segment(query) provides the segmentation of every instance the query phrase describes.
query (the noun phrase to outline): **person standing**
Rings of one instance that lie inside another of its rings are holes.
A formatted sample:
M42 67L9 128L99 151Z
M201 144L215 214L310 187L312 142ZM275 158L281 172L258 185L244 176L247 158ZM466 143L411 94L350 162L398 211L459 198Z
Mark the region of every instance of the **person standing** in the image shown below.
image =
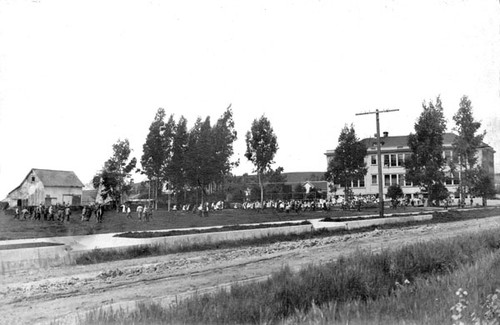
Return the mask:
M46 221L47 221L48 217L48 210L45 205L42 205L41 208L42 213L43 217L43 220Z
M141 220L142 220L142 216L143 208L141 205L139 205L136 210L136 211L138 215L138 219Z
M22 212L23 218L25 220L26 220L28 215L30 215L30 213L28 209L27 208L23 208L21 212Z
M65 212L65 218L68 223L70 220L71 210L69 206L70 205L67 205L64 210Z
M48 214L49 216L48 220L50 221L54 221L54 212L53 207L51 204L48 209Z
M131 212L131 210L130 205L127 205L126 208L126 215L127 219L132 219Z

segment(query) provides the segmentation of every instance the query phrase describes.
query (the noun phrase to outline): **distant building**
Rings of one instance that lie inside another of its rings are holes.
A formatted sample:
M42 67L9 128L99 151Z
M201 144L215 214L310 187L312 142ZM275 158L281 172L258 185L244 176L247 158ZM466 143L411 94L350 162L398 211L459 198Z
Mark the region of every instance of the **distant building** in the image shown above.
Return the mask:
M82 198L81 202L82 206L89 205L96 203L97 192L99 192L95 189L83 189L82 192Z
M398 184L402 187L404 193L407 197L414 198L422 196L420 188L405 180L405 173L404 162L412 153L408 145L408 136L390 136L386 131L380 139L382 163L382 179L385 197L388 186ZM365 159L366 167L368 168L366 176L361 179L353 181L351 185L354 195L378 195L378 181L377 138L366 138L361 140L366 146L368 150ZM478 163L490 174L493 180L494 174L494 149L483 142L478 149ZM453 155L452 145L457 135L450 133L443 134L443 156L448 159L452 159ZM459 181L459 175L449 173L450 179L446 182L446 186L451 193L457 193ZM328 150L325 154L327 158L327 164L333 158L334 150ZM338 186L337 194L343 195L344 187ZM335 193L329 193L330 196Z
M19 186L12 190L3 201L8 203L11 206L33 206L43 204L47 206L52 204L69 204L73 206L77 206L81 205L82 193L83 184L73 171L67 171L40 169L32 169L27 175Z
M315 171L313 172L284 172L280 175L284 177L281 190L283 191L279 193L273 192L266 194L265 199L275 200L278 199L287 200L292 198L297 199L305 198L310 193L314 193L309 198L319 198L326 196L328 184L324 177L325 175L325 171ZM258 184L258 179L256 175L246 175L248 184ZM251 186L245 190L245 197L249 197L251 194ZM299 195L296 191L299 185L303 188ZM264 180L263 186L266 187L272 185Z
M324 178L325 172L286 172L281 175L285 176L286 180L284 184L290 186L293 192L295 186L301 184L304 188L308 194L311 190L315 190L319 192L326 192L328 183Z

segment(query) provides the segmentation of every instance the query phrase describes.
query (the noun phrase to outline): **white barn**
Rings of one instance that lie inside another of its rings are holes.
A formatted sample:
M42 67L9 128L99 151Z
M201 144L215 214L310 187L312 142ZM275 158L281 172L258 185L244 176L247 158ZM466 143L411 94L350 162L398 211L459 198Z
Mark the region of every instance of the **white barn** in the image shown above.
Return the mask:
M57 203L62 204L68 204L72 206L79 206L81 203L83 184L73 171L67 171L40 169L32 169L18 187L11 191L3 201L8 203L10 207L17 206L35 206L41 204L46 206L53 205Z

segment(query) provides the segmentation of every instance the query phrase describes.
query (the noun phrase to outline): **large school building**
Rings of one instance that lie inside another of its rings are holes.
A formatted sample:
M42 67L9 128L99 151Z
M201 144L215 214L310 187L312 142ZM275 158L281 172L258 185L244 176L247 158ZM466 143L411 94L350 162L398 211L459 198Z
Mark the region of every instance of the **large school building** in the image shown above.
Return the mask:
M351 184L354 195L371 195L378 196L378 163L382 164L382 180L384 191L384 197L388 187L395 184L399 184L407 197L414 198L420 198L424 196L420 188L405 180L405 174L404 161L411 153L408 143L408 136L390 136L386 131L380 139L381 147L381 163L377 158L377 137L367 138L361 140L367 147L367 155L365 158L366 167L368 168L367 173L364 178L352 182ZM494 177L494 149L483 142L478 149L478 163ZM452 145L456 135L452 133L445 133L443 139L443 156L448 159L452 159L453 155ZM446 182L446 186L450 192L458 195L457 192L459 181L459 174L450 174L451 178ZM328 150L325 154L327 158L327 163L333 158L334 150ZM343 194L344 188L337 184L337 190L336 194ZM329 193L330 196L335 193Z

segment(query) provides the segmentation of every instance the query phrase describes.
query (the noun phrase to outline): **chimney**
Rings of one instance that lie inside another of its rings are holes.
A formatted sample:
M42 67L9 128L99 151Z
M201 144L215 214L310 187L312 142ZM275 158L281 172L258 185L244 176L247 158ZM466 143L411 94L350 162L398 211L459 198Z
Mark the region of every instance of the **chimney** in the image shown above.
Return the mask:
M384 132L383 133L383 137L388 137L388 132L386 131Z

